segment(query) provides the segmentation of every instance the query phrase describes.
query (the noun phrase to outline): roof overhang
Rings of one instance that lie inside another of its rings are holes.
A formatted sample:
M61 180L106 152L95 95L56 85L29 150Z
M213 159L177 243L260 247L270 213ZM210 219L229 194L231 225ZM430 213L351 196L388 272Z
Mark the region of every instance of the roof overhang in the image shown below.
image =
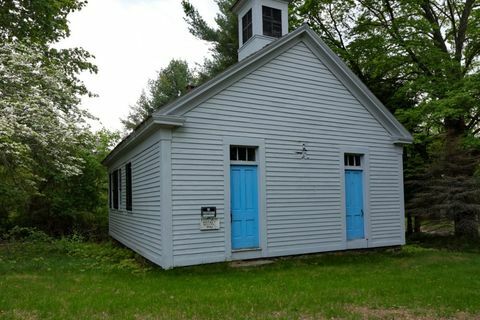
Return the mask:
M410 144L414 143L413 142L413 138L411 135L409 138L403 137L393 136L391 137L393 144L399 145Z
M248 0L238 0L231 6L231 10L233 13L237 13L240 9ZM290 3L293 1L291 0L279 0L285 2Z
M130 150L137 144L138 139L144 139L160 128L173 128L183 126L185 118L180 116L162 115L154 114L150 116L136 128L112 150L102 162L103 165L107 166L117 159L121 155Z

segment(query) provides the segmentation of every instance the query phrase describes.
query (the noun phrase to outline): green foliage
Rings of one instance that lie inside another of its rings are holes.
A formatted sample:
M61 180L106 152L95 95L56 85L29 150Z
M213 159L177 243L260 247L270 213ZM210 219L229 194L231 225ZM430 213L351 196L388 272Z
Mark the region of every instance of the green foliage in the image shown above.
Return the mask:
M454 222L455 234L472 238L478 237L479 227L478 216L480 212L480 179L476 172L478 168L478 152L472 154L470 150L463 147L458 141L454 142L438 140L431 144L431 157L429 165L422 167L407 181L407 185L415 189L415 193L410 196L406 207L412 214L432 219L447 219ZM444 143L451 143L445 147Z
M45 233L35 228L20 227L16 226L2 236L4 241L2 249L11 255L21 259L27 257L31 257L36 267L43 270L51 267L46 261L49 256L55 257L64 256L80 261L77 266L82 272L91 271L111 272L114 271L127 271L135 274L148 272L151 268L151 264L130 250L111 241L102 243L86 242L83 236L76 233L63 237L59 239L50 237Z
M10 242L45 242L43 243L49 242L52 240L46 233L35 228L22 227L18 226L15 226L3 234L0 234L0 239Z
M479 8L471 1L428 1L424 2L412 1L298 1L294 2L294 11L297 18L295 23L308 22L322 37L352 68L394 112L398 109L401 119L418 134L426 130L431 134L445 129L445 118L465 118L469 128L477 127L476 112L479 106L477 63L480 51L478 30L475 26L480 21ZM400 105L393 104L399 98Z
M299 0L293 2L294 24L307 22L318 32L331 48L339 54L356 73L415 136L414 146L407 148L406 182L412 189L405 191L411 212L424 215L441 215L457 219L456 224L465 224L460 220L476 221L476 208L480 202L476 196L463 196L474 188L473 174L479 163L478 157L474 156L478 146L480 95L480 79L478 69L480 53L480 7L473 1L405 1L389 0L385 1L361 0L338 1L334 0L317 1ZM457 167L469 163L469 173L459 172ZM422 203L428 204L428 210L422 210L418 207ZM452 150L456 150L461 157L452 157ZM432 143L436 143L441 148L436 148Z
M190 86L194 84L196 80L186 61L172 59L167 66L159 71L156 79L149 80L148 84L147 93L143 90L136 104L132 106L128 116L122 122L126 131L132 130L156 110L174 100L187 92Z
M104 130L93 134L86 122L94 118L79 106L81 96L92 95L78 76L80 72L96 72L97 68L91 61L93 56L81 48L57 49L53 47L55 43L69 35L68 14L82 8L86 2L81 0L57 0L13 1L0 1L0 181L0 228L4 230L16 225L36 227L51 234L61 235L79 231L86 235L106 234L107 224L106 191L107 185L105 169L100 163L119 135Z
M55 42L69 35L68 18L68 14L81 9L85 5L87 1L83 0L0 0L0 38L3 40L22 40L27 39L36 43L46 44Z
M188 24L190 33L199 39L208 42L212 44L211 50L212 56L211 60L206 59L199 73L199 82L202 83L218 74L237 62L238 38L237 16L230 9L237 0L216 0L219 11L215 19L218 28L210 27L201 16L196 8L187 0L182 0L182 4L185 15L185 20Z

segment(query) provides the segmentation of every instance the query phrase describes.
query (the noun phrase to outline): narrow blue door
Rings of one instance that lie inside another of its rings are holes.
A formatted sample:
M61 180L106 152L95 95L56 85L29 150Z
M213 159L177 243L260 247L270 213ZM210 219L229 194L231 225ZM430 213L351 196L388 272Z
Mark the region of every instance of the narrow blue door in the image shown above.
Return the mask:
M259 247L258 224L258 191L257 166L233 165L231 167L231 217L232 247L234 250Z
M364 238L364 221L363 198L363 171L359 170L345 170L345 188L346 212L347 240L362 239Z

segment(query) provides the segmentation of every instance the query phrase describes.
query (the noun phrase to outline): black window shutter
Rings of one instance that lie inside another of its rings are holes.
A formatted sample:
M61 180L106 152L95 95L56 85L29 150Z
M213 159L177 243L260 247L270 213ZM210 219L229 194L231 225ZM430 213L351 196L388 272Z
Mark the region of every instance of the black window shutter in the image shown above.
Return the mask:
M112 190L113 192L112 187L113 187L112 184L112 175L110 172L109 177L109 186L108 190L109 194L109 208L112 208Z
M126 210L131 211L132 209L132 176L131 163L127 163L125 168L126 176Z
M113 182L113 207L114 209L118 209L119 205L119 194L118 181L119 183L118 176L118 170L115 170L113 173L113 178L112 176Z

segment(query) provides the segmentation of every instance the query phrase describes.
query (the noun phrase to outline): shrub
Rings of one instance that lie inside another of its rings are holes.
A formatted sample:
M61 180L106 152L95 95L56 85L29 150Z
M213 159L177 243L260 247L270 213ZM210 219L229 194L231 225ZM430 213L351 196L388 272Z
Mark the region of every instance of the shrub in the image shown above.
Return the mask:
M53 239L44 232L34 228L15 226L1 235L1 239L8 241L39 242L51 242Z

